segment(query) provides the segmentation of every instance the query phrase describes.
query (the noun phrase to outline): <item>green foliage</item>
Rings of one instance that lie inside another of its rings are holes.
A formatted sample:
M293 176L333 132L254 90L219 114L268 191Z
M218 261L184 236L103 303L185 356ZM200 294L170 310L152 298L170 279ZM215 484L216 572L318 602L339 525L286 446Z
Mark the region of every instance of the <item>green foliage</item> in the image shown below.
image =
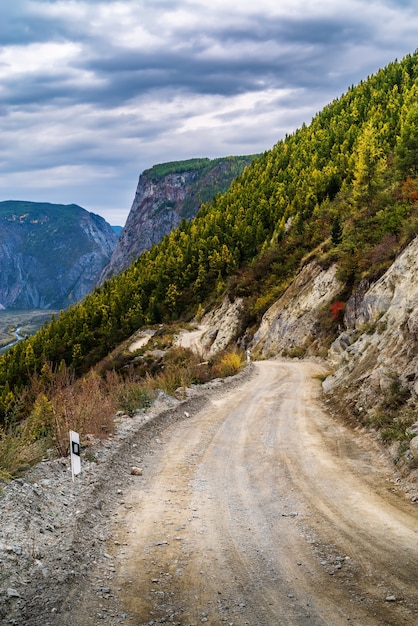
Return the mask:
M361 208L365 205L369 208L376 197L376 193L383 187L383 175L386 165L382 143L371 123L367 123L360 137L359 136L357 147L354 153L353 188L353 200L356 206Z
M200 170L206 167L210 163L210 159L206 158L197 158L181 161L176 161L155 165L151 168L143 172L154 182L157 182L165 176L169 174L180 174L186 171L195 170Z
M331 235L332 244L335 246L339 245L342 241L342 229L340 217L338 215L333 218L332 222Z
M121 385L117 395L118 401L118 408L127 414L132 416L137 412L150 406L152 402L152 397L147 389L142 385L138 383L129 381L122 385Z
M25 431L28 441L31 442L39 440L39 439L51 437L54 429L55 421L55 417L53 404L48 399L44 393L40 393L35 400L32 411L25 423Z
M151 168L144 171L144 174L150 178L154 182L158 182L164 177L170 174L180 174L195 170L204 173L211 172L218 164L229 170L235 171L235 175L240 174L244 166L250 162L256 155L250 155L248 156L234 156L215 159L203 158L197 158L180 161L176 161L155 165Z
M407 111L405 118L402 123L400 136L397 142L395 151L397 167L402 178L409 176L417 177L418 171L418 104L414 103Z

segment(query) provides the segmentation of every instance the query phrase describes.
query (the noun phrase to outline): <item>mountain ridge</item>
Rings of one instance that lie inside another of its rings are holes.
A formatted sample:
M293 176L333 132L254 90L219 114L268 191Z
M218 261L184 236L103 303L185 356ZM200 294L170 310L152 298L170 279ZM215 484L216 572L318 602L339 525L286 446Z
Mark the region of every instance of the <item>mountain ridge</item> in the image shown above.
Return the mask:
M158 164L142 172L139 178L135 195L126 223L119 237L117 244L110 260L98 279L98 284L125 269L146 250L159 243L161 239L179 225L183 219L188 220L194 218L203 202L210 202L216 194L225 192L234 178L254 159L256 155L223 157L215 159L198 158Z
M2 201L0 205L0 266L2 270L0 276L0 303L3 308L29 309L27 308L54 309L64 308L84 297L94 286L97 275L109 258L116 244L117 239L112 229L102 217L74 204L68 205L22 201Z

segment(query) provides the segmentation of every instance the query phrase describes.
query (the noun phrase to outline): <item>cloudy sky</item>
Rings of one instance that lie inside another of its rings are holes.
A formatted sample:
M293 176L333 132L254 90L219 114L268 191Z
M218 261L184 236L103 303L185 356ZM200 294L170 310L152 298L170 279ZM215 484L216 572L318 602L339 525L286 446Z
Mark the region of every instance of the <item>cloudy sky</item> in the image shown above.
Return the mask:
M200 156L214 157L255 153L269 149L285 135L311 119L323 106L389 62L414 52L418 45L418 0L2 0L0 8L0 200L27 200L77 204L106 218L110 223L123 225L133 200L139 173L157 163Z

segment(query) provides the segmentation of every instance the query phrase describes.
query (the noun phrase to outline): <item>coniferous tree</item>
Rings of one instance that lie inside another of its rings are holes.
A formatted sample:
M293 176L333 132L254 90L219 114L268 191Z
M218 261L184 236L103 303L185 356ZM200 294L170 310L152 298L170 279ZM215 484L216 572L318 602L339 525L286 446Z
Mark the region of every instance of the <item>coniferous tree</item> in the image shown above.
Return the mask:
M359 139L357 149L354 154L354 162L353 197L355 202L359 207L363 206L370 207L377 191L379 190L383 182L383 173L386 167L385 160L381 146L378 139L377 132L373 127L372 123L368 123L365 127Z
M339 216L335 216L333 219L332 223L331 234L331 239L334 246L338 245L341 243L342 239L342 229L341 222Z
M401 133L397 143L395 152L396 158L396 164L402 179L410 176L415 177L418 173L418 103L409 109L401 128Z

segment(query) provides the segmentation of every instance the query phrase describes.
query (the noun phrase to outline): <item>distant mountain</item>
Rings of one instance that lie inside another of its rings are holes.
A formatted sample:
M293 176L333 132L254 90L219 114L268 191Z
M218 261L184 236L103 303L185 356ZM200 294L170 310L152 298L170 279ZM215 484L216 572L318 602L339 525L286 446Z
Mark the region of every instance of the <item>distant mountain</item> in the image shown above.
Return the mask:
M116 235L118 237L123 229L123 227L121 226L111 226L111 227L113 231Z
M111 227L103 218L75 205L64 205L18 201L0 201L0 308L25 309L31 308L50 309L64 308L86 295L94 286L97 276L108 261L116 245L117 237Z
M256 155L234 157L232 156L217 159L199 158L161 164L144 171L140 176L134 200L125 226L122 231L110 262L103 272L99 282L126 269L141 253L160 242L162 238L179 225L182 219L190 220L196 215L202 203L210 202L218 194L226 191L234 178L241 174L245 167L250 164Z

